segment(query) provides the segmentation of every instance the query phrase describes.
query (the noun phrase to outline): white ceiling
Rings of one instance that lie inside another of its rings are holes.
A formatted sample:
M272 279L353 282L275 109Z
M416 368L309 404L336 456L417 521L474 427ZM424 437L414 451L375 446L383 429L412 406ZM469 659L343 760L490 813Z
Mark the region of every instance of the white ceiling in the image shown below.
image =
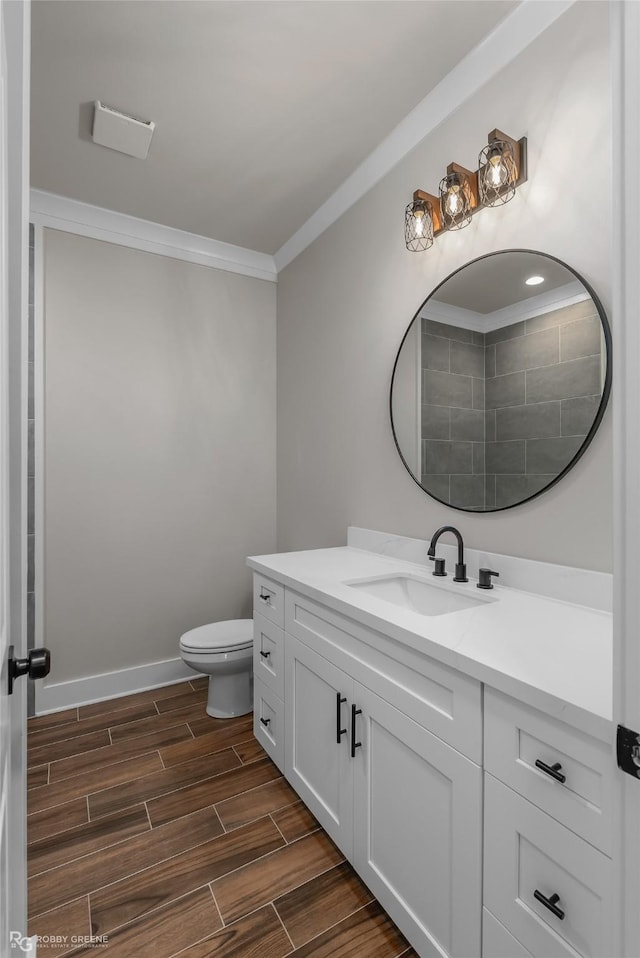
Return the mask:
M419 101L518 4L511 0L149 0L35 0L32 6L32 186L120 212L267 253L278 250ZM157 124L148 159L143 162L96 145L91 140L92 102L96 99Z
M465 267L448 279L437 292L435 299L440 302L480 314L487 314L509 307L574 282L575 276L566 267L545 255L528 251L510 251L484 258ZM532 275L543 276L543 284L528 287L524 281Z

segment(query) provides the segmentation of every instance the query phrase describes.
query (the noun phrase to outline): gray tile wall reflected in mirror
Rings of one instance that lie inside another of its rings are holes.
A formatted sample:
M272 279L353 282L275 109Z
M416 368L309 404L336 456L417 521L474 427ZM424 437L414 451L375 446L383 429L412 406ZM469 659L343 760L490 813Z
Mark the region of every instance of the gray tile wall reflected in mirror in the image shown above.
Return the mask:
M602 380L602 334L599 316L591 298L484 334L422 318L422 459L422 485L440 499L462 508L482 510L507 507L540 491L570 463L589 431L600 404Z

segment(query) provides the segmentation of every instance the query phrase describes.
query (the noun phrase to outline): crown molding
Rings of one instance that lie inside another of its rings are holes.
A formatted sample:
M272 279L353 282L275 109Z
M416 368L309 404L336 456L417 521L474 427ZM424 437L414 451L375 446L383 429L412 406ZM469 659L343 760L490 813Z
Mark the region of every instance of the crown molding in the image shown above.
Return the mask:
M513 60L578 0L523 0L515 10L508 16L443 78L431 92L411 111L332 195L275 254L276 269L280 272L377 183L412 150L428 136L451 114Z
M31 189L31 220L34 224L181 260L277 283L277 271L273 256L211 239L44 191Z
M527 319L531 319L581 302L590 298L588 293L579 281L576 280L564 285L486 314L431 299L421 312L420 317L484 334Z

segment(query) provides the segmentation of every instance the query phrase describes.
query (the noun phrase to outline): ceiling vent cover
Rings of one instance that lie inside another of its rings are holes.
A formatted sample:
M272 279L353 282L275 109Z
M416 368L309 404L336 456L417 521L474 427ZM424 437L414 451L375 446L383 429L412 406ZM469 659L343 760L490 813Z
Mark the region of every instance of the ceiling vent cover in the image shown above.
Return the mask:
M111 107L105 105L97 100L95 106L92 135L93 141L97 144L139 159L146 159L155 127L155 123L151 121L146 122L127 115Z

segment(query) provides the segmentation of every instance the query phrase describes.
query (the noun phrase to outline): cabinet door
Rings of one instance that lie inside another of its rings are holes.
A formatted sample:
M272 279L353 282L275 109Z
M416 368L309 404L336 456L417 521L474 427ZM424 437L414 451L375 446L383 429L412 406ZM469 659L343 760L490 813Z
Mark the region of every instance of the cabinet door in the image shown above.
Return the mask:
M357 716L356 741L360 743L354 763L354 859L356 870L422 956L454 956L460 958L481 954L481 904L482 773L479 767L366 688L354 682L354 702L361 713Z
M353 775L349 749L349 707L352 700L353 680L341 670L290 635L285 636L285 708L287 732L285 750L285 775L320 823L349 858L352 848L353 795L352 790Z

